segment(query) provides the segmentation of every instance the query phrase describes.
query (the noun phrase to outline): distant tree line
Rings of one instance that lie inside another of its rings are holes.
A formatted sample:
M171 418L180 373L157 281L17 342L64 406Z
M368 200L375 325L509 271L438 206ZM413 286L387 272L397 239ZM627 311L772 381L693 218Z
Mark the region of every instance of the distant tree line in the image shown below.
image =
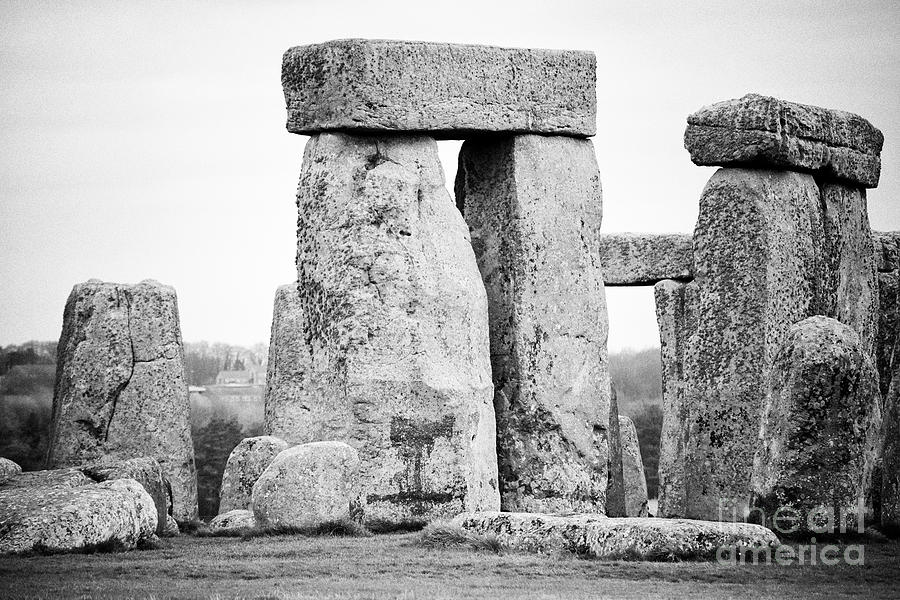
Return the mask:
M6 375L12 367L26 365L52 365L56 363L57 342L43 342L31 341L20 345L10 345L0 349L0 376Z
M188 384L194 386L202 386L214 384L217 376L221 371L239 371L258 367L266 362L269 348L264 344L257 344L249 348L220 343L209 343L204 341L195 343L185 343L185 370Z

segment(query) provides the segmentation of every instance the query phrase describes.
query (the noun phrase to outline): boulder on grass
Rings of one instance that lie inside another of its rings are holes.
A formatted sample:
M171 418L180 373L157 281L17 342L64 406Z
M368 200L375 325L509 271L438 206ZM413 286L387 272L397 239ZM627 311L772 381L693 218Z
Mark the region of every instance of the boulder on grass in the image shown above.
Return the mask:
M715 558L719 549L750 548L773 549L780 544L774 533L762 526L744 523L726 523L681 519L633 518L609 518L598 515L581 514L561 516L536 513L516 513L485 512L460 514L451 523L476 533L496 535L501 544L514 550L543 554L569 551L581 556L600 559L638 558L644 560L661 560Z
M62 472L44 471L20 476L0 487L0 554L20 553L29 551L58 552L81 551L98 547L127 550L152 537L157 528L157 511L153 500L141 484L132 479L118 479L96 484L76 470L67 469Z
M21 467L13 461L6 458L0 457L0 483L3 483L21 473L22 471Z
M252 506L258 525L269 528L309 527L329 522L361 518L357 477L360 457L354 448L342 442L327 441L304 444L287 449L280 453L264 471L252 488Z
M223 474L221 486L219 511L220 515L236 509L250 509L252 489L259 477L279 453L288 448L288 444L279 438L271 436L259 436L243 439L230 454Z
M157 513L157 535L163 535L167 525L167 518L171 512L172 506L172 497L170 485L159 463L153 457L142 457L127 460L115 461L107 460L97 464L80 467L82 472L95 481L101 482L120 479L132 479L139 482L153 499Z
M254 528L258 525L254 514L251 510L239 509L235 509L224 513L221 513L212 519L209 524L210 529L214 530L233 530Z

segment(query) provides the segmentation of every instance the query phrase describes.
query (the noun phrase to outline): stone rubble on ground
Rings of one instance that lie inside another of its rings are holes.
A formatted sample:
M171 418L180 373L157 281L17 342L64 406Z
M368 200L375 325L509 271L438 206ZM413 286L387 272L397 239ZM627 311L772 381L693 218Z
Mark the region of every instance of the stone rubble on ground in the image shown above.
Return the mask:
M252 510L242 509L233 509L225 512L221 512L209 522L210 529L214 531L223 530L247 530L257 528L257 522Z

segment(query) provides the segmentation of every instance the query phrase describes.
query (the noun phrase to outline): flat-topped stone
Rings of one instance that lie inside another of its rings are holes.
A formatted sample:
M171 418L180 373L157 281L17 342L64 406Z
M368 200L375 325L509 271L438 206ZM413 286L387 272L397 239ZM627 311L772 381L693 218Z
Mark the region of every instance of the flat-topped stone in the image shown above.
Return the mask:
M636 558L667 561L680 559L715 558L719 549L748 548L774 548L780 543L773 532L759 525L744 523L726 523L681 519L663 519L646 517L624 518L608 518L601 515L581 514L556 515L533 513L482 512L460 514L452 522L475 533L495 535L501 543L514 550L544 554L569 551L585 557L604 559Z
M692 234L675 233L611 233L600 236L600 260L604 275L604 283L609 286L652 285L660 281L669 279L680 280L689 280L693 278Z
M690 152L692 161L697 165L777 167L812 172L823 177L868 187L877 187L881 165L880 154L884 139L882 133L864 118L852 113L796 103L756 94L748 94L740 98L716 103L702 108L688 117L688 124L685 134L685 147Z
M583 137L594 135L596 128L596 58L592 52L514 48L407 41L350 39L290 48L283 57L282 80L288 113L287 128L291 133L306 134L327 131L404 131L427 132L434 137L457 138L479 132L542 133Z

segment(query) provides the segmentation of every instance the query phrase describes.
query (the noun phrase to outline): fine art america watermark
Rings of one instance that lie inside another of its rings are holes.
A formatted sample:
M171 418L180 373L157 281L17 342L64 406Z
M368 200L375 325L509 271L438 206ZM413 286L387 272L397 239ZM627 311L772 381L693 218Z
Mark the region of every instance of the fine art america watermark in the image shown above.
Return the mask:
M839 564L862 566L865 560L865 546L861 543L854 544L832 543L836 536L859 534L865 534L865 505L861 502L856 508L842 510L826 506L816 507L804 514L801 510L787 506L778 507L770 517L763 508L755 507L746 512L743 519L738 519L735 509L730 516L721 502L719 508L719 522L742 520L766 525L780 537L788 537L806 534L799 543L757 547L723 546L716 549L716 561L723 564L756 564L765 563L783 565L793 564L835 566ZM817 543L816 535L825 537L829 543Z

